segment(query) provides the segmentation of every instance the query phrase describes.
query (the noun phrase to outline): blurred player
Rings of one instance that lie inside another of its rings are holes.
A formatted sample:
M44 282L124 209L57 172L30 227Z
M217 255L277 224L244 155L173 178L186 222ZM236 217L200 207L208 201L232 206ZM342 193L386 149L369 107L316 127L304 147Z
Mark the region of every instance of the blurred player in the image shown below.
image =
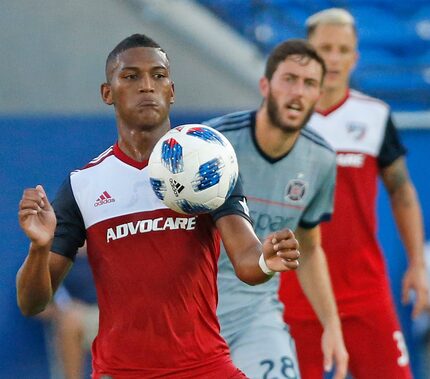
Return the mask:
M37 316L49 321L46 325L46 340L52 378L77 379L87 378L90 372L89 366L91 345L97 334L99 315L95 288L86 253L86 244L79 249L72 268L56 292L52 302Z
M423 312L412 321L412 330L413 342L417 344L416 354L420 357L418 368L418 377L427 378L430 371L430 297L428 305L429 304L425 312ZM428 282L430 279L430 241L426 241L424 248L424 255L426 266Z
M71 298L59 305L59 311L56 318L57 325L56 329L57 353L65 379L82 379L86 377L87 368L90 355L90 351L92 343L97 334L99 314L96 295L96 291L86 252L86 244L78 252L72 268L63 282L63 286Z
M295 231L300 244L301 255L298 273L302 285L324 327L324 335L315 345L324 352L324 365L328 371L335 363L336 368L336 378L343 378L346 373L348 357L344 345L337 311L327 269L325 257L320 244L320 222L330 218L333 206L333 193L336 170L336 155L321 137L305 126L320 95L325 69L323 61L305 40L290 40L279 45L271 53L266 64L265 76L260 80L260 90L264 101L258 110L234 113L205 122L223 132L235 148L255 230L259 238L281 227L288 227ZM219 264L219 303L218 312L222 334L228 342L234 363L251 378L300 378L293 342L282 319L282 306L278 299L279 276L259 287L246 286L238 280L225 252L222 252Z
M423 256L423 228L420 208L414 187L409 178L404 158L405 150L400 141L391 117L389 107L383 102L348 88L350 76L357 59L357 36L353 18L347 11L340 9L329 9L311 16L307 21L308 40L325 60L327 71L322 95L317 104L317 111L308 123L337 150L337 164L338 168L334 214L332 221L322 226L322 240L327 259L341 319L345 341L350 357L350 370L355 379L399 379L411 377L407 348L395 312L383 256L377 242L376 223L376 210L377 180L380 176L389 194L394 216L409 257L409 266L403 279L403 301L407 302L411 289L417 293L413 316L417 316L425 307L427 300L427 286ZM299 360L303 379L314 379L322 377L321 363L323 359L318 344L322 331L294 275L282 275L281 297L285 304L285 321L290 325L292 334L296 341Z
M249 284L263 283L271 278L266 272L294 269L298 266L298 245L291 231L286 229L271 234L262 244L253 232L239 181L232 195L223 206L211 214L195 216L179 214L165 207L151 190L147 170L148 159L155 144L170 128L169 110L174 100L174 88L167 55L156 42L144 35L136 34L121 41L108 56L106 64L106 82L101 87L102 100L107 104L114 106L118 132L118 142L89 163L84 169L73 172L62 185L52 207L42 186L25 190L19 206L19 223L31 242L28 255L17 275L18 303L23 315L34 315L44 309L70 268L79 247L87 240L87 250L96 286L100 312L99 332L92 346L93 379L108 378L122 379L141 378L199 378L212 379L245 377L231 362L227 345L219 333L219 325L216 315L217 296L216 275L221 236L238 276Z

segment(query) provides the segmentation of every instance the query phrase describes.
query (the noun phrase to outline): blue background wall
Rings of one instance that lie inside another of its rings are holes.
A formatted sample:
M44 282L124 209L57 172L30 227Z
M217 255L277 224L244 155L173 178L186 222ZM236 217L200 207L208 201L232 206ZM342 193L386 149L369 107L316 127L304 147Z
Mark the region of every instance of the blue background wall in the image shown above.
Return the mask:
M45 379L49 377L48 367L43 336L43 323L36 318L28 319L21 316L16 305L15 276L27 253L28 241L19 228L17 220L17 207L24 188L38 184L43 184L50 198L54 196L57 188L65 178L70 170L81 167L117 140L113 117L103 117L74 117L0 118L0 128L2 135L0 142L0 158L1 166L0 175L1 191L0 223L3 234L0 240L0 379ZM427 150L430 145L430 130L403 130L401 133L404 143L409 148L408 165L419 194L426 220L430 220L430 170ZM395 298L399 299L401 274L406 264L403 250L396 234L385 192L381 191L379 206L380 238L386 252ZM409 319L410 307L403 307L399 305L400 313L414 366L418 366L416 348L413 343ZM213 115L193 114L175 114L171 122L176 125L186 122L199 122ZM430 236L430 223L426 224L426 235Z

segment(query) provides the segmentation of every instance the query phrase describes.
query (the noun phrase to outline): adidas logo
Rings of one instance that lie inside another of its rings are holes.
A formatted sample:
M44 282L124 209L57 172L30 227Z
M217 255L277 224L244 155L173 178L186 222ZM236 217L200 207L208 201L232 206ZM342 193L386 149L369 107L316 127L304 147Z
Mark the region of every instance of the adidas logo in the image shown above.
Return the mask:
M180 193L184 190L185 187L183 185L171 178L170 177L169 181L172 189L176 197L178 197Z
M104 191L99 197L94 204L94 208L95 207L110 203L115 202L115 199L111 197L111 195L106 191Z

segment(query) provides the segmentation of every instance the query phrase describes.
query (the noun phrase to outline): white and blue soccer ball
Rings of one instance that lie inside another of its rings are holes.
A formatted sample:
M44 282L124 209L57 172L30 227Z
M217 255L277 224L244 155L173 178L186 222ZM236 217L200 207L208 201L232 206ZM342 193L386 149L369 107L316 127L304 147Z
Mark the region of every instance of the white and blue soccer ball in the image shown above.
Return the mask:
M149 160L148 166L151 186L158 198L169 208L182 214L197 214L210 212L221 206L231 193L237 181L238 175L238 165L236 155L232 146L225 136L209 126L198 124L187 124L173 128L160 139L154 148Z

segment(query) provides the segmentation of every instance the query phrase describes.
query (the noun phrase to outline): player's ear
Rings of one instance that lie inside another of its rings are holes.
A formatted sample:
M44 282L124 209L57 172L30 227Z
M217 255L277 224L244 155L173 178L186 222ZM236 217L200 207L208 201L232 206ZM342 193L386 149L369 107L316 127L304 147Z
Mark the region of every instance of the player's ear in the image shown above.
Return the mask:
M173 81L171 81L171 93L170 104L174 104L175 100L175 86Z
M100 90L101 92L101 96L104 103L108 105L112 105L113 103L111 88L110 84L108 83L103 83L101 86Z
M261 79L260 77L259 84L260 94L261 94L263 98L266 98L268 96L269 88L269 81L264 75Z

